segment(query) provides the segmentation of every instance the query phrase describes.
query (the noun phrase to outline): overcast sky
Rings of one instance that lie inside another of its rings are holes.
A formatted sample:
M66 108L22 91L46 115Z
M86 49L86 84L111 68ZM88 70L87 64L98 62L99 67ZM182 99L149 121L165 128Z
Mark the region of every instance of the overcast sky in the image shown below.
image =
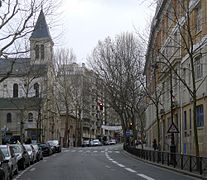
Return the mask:
M107 36L114 37L122 32L135 32L135 27L141 32L145 31L146 26L149 26L150 19L154 16L154 8L150 5L153 0L63 0L61 12L63 12L61 21L62 30L61 35L58 39L57 47L72 48L77 57L77 62L85 62L86 56L91 53L91 52L96 45L99 40L104 40Z

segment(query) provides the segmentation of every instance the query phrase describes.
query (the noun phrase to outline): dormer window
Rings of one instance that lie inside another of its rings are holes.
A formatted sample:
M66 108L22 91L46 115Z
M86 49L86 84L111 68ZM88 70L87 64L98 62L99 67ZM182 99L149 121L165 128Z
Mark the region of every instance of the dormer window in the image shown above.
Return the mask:
M35 97L39 97L39 85L40 84L36 83L34 84L35 96Z
M44 59L44 45L41 45L41 59Z

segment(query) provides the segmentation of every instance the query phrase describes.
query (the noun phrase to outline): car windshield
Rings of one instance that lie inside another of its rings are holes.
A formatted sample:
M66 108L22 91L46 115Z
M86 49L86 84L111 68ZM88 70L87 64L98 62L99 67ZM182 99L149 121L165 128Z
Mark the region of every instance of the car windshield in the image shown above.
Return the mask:
M3 153L5 157L9 157L9 155L8 148L6 147L0 147L0 148Z
M46 142L50 143L48 144L55 146L53 145L58 145L58 141L56 140L51 140Z
M18 145L12 145L13 149L15 153L20 153L21 151L21 147Z

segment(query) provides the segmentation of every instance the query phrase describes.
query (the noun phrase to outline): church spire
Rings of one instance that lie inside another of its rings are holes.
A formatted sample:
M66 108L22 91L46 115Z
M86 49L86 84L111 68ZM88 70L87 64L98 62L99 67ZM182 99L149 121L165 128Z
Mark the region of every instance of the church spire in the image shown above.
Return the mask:
M45 16L42 9L41 10L41 11L38 18L33 32L30 38L40 38L51 39L51 37L48 26L46 22Z

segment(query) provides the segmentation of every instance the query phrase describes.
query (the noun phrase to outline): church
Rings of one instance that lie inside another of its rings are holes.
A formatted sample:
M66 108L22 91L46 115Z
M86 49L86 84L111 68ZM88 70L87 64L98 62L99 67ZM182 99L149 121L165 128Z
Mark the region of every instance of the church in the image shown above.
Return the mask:
M43 142L52 139L60 139L60 131L58 128L60 124L56 106L55 91L55 75L53 51L54 44L50 34L43 10L41 10L35 26L30 38L29 37L30 45L30 57L26 58L0 58L0 79L4 79L0 84L0 120L1 136L0 141L4 143L17 140L24 142L31 139L34 142Z

